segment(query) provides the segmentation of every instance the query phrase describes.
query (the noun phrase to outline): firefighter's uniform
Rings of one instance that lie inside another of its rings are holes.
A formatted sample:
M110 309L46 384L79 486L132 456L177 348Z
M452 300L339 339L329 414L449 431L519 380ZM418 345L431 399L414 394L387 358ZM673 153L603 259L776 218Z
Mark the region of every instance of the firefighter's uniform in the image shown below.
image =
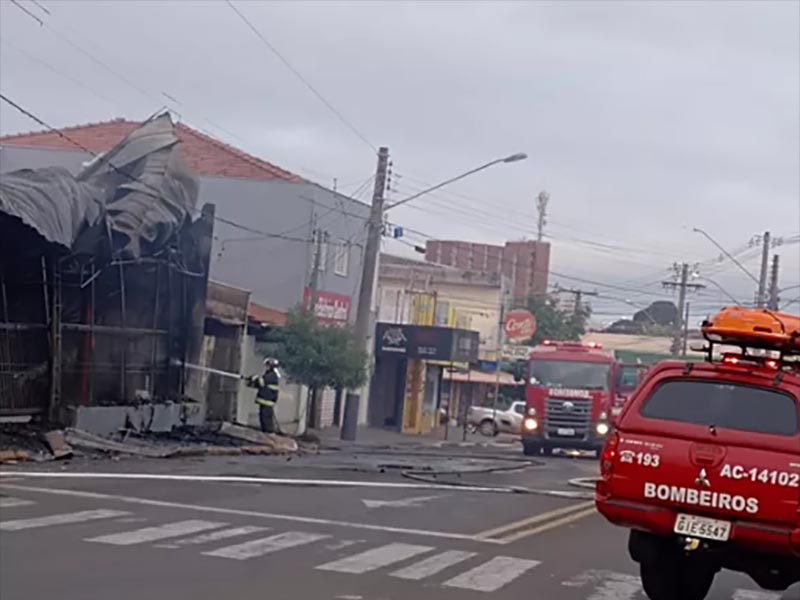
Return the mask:
M272 363L266 363L266 369L263 374L252 376L249 380L249 385L257 389L256 400L255 400L259 407L259 419L261 430L268 433L273 433L277 432L274 408L278 400L279 388L279 376Z

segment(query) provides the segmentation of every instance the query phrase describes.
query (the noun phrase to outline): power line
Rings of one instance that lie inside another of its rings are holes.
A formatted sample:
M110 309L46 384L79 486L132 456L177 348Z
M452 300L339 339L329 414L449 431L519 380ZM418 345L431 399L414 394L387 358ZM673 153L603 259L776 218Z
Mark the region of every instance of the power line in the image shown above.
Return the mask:
M500 216L497 211L491 212L456 201L444 198L436 191L427 202L435 206L442 205L451 210L457 210L461 217L467 216L479 220L480 225L485 228L487 220L491 221L506 230L513 229L525 234L536 236L536 231L532 228L527 228L519 225L519 223L529 222L533 223L536 218L520 211L504 208L501 214L519 217L513 222L499 221ZM645 253L655 256L666 256L668 254L647 249L617 244L610 244L602 242L574 237L549 235L544 236L553 240L572 242L588 246L610 253L616 252L628 255L635 252L640 254ZM413 192L417 192L420 188L411 184L408 188ZM428 207L413 206L414 210L425 211Z
M285 241L298 242L308 244L314 240L287 235L292 232L308 225L310 221L301 224L282 233L271 233L260 230L217 215L214 220L246 232L260 236L254 240L261 239L279 239ZM91 156L96 157L96 153L78 142L62 131L50 125L42 119L9 98L0 92L0 98L20 112L47 130L51 131ZM109 167L119 174L133 181L138 181L135 177L109 162ZM144 182L138 182L143 186L157 194L162 193L158 189ZM359 232L348 237L347 242L351 244ZM201 214L201 210L194 207L189 207L194 213ZM220 240L222 245L219 254L223 253L225 240ZM334 212L337 207L333 207L328 212ZM233 242L238 240L235 238L227 241ZM361 215L351 215L361 219ZM245 241L243 238L237 241Z
M58 69L46 61L32 54L7 40L6 38L0 37L0 43L10 47L30 60L40 64L51 71L83 88L87 90L97 97L115 107L120 106L117 102L101 93L79 80Z
M40 26L44 26L44 21L19 3L17 0L10 0L12 4L29 16L31 18L38 22Z
M372 143L338 110L304 77L252 23L233 3L231 0L226 0L227 4L247 26L263 43L306 87L334 114L337 118L372 150L377 153L377 147Z
M99 58L92 52L88 50L48 23L41 23L53 33L72 47L146 98L154 101L162 107L167 108L162 102L162 96L173 103L183 107L184 104L169 94L163 92L159 95L141 86L135 81ZM235 133L216 122L202 115L197 115L203 121L213 128L226 134L231 138L246 145L246 141ZM79 81L72 78L48 65L44 61L40 61L51 69L85 87L98 96L118 107L118 103L110 100L98 93ZM192 127L208 136L223 149L230 152L229 148L223 143L217 140L215 135L192 122ZM179 117L179 120L184 120L184 113L183 108L180 111L169 105L170 111ZM257 161L250 161L252 165L267 172L272 173ZM81 34L71 29L67 28L76 35ZM298 170L309 170L304 167ZM40 60L32 56L36 60Z
M0 98L14 108L41 126L54 133L83 151L94 157L98 156L97 154L85 146L81 144L59 129L52 126L31 112L15 102L0 92ZM275 234L262 231L219 216L215 216L215 220L245 231L261 235L265 237L284 239L288 241L299 241L308 242L308 239L291 237L281 234ZM109 167L117 173L131 180L136 182L155 193L160 195L162 191L145 182L141 182L129 173L109 162ZM200 213L200 209L192 208L195 212Z
M490 212L482 208L488 205L486 201L449 190L441 190L431 194L432 197L438 197L440 202L446 202L461 213L466 209L470 210L479 215L481 219L490 218L497 220L498 212ZM653 251L652 249L630 245L626 246L576 238L571 238L560 236L546 236L553 239L573 241L617 251L629 253L633 252L646 253L656 256L667 257L673 257L670 253ZM395 175L400 179L403 185L407 185L412 192L421 190L420 185L429 185L428 183L420 179L399 173ZM536 222L536 216L515 209L503 208L503 214L508 214L518 217L523 222ZM565 229L581 232L581 230L573 226L552 222L548 218L548 224ZM503 226L517 229L529 234L535 234L534 229L523 229L513 223L504 222ZM447 195L460 200L452 200L448 198L442 198L442 195ZM404 179L412 181L419 185L406 184ZM473 206L465 205L465 201ZM597 231L592 233L597 235Z

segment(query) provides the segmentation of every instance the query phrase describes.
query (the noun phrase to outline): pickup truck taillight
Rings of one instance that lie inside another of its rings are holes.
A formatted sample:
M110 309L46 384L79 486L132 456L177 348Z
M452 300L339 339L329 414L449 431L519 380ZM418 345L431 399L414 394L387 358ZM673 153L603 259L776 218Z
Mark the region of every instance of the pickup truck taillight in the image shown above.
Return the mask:
M601 466L600 464L601 476L603 479L607 479L612 475L614 462L615 461L620 439L619 434L615 431L609 437L605 445L601 455Z
M608 438L601 454L600 459L600 466L601 476L596 483L595 490L597 497L607 497L609 493L609 484L620 440L618 432L614 431Z

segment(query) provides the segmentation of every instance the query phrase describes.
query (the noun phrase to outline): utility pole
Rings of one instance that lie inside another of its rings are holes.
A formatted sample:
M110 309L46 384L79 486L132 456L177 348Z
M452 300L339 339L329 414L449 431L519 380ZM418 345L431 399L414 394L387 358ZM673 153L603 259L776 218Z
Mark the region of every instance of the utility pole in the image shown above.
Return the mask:
M368 346L372 302L383 223L385 192L389 159L389 151L387 147L379 147L378 156L370 216L366 224L367 232L362 264L362 270L354 332L356 347L365 350L370 354ZM345 401L345 418L341 430L341 438L352 441L356 438L357 423L360 399L357 394L347 394Z
M314 239L312 271L309 284L309 310L311 315L316 317L316 307L318 295L319 279L319 275L321 264L321 260L323 237L323 232L315 228L312 235ZM316 217L313 218L316 222Z
M763 308L766 303L766 289L768 273L769 263L770 237L770 232L764 232L762 239L762 258L757 296L757 308Z
M679 281L663 281L662 284L665 287L679 290L679 296L676 320L673 331L673 339L671 347L671 352L673 356L678 356L682 347L682 339L684 332L684 314L686 310L686 296L689 289L695 290L705 288L703 284L689 282L689 271L690 267L687 263L683 263L679 266L675 265L676 270L679 272Z
M583 303L583 296L592 296L596 297L600 294L596 291L589 291L576 288L570 289L559 289L560 292L568 293L574 295L574 301L573 314L576 316L580 314Z
M313 228L312 231L312 246L313 258L309 283L309 304L307 308L308 313L316 323L316 308L318 293L318 289L319 275L321 263L321 253L323 238L323 232L316 227L316 213L312 217ZM308 388L308 393L306 407L306 426L310 428L317 426L318 399L312 388Z
M354 330L357 347L366 348L367 344L375 275L380 247L380 243L383 221L385 187L388 167L389 149L382 146L379 151L371 209L369 219L367 223L367 237L364 252L355 326Z
M493 421L496 427L496 421L497 405L499 398L501 368L500 368L502 349L505 336L504 335L503 325L505 314L507 292L505 283L507 279L501 274L500 288L498 318L498 327L496 339L496 365L494 391L493 406Z
M544 228L547 223L546 214L547 216L547 207L549 200L549 194L543 190L538 194L536 204L538 216L537 231L537 241L542 243L544 235Z
M683 326L683 332L682 355L684 358L687 356L688 348L689 321L690 317L690 304L687 300L685 307L684 319Z
M779 291L778 287L779 269L779 254L773 255L769 287L769 296L767 304L767 308L771 310L779 310Z

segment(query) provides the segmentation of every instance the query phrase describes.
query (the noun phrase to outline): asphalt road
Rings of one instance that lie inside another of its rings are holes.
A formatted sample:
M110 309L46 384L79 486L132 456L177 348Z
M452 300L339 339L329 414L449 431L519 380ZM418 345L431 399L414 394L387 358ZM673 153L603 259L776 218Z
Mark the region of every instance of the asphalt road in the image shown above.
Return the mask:
M31 479L17 474L0 479L0 597L4 600L56 599L63 600L140 600L144 598L182 600L293 598L300 600L453 600L489 598L496 600L643 600L635 566L625 554L626 533L605 523L584 499L566 499L546 494L546 490L566 490L565 480L592 474L594 461L553 458L538 468L496 474L476 473L456 479L468 484L535 488L544 494L472 492L455 488L373 487L386 484L415 485L412 481L380 469L346 469L341 466L355 459L332 461L324 457L291 463L260 457L224 460L99 462L79 465ZM760 591L744 577L724 572L719 576L709 600L800 600L800 589L782 595ZM285 486L233 481L195 481L193 475L283 477L348 481L352 487ZM63 477L78 471L104 472L110 475L152 474L184 477L188 480ZM383 463L362 457L372 467Z

